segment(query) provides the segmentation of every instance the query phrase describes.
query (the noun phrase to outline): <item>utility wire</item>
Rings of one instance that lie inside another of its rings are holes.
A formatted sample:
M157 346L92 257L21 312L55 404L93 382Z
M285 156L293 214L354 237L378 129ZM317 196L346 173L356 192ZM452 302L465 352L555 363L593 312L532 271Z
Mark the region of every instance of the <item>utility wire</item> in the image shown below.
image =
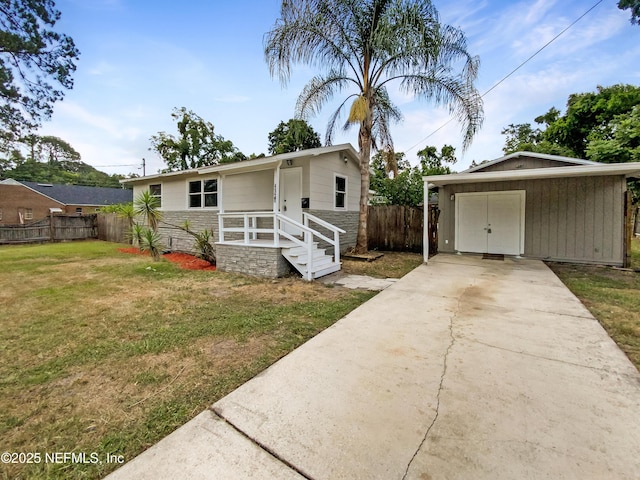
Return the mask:
M509 73L497 82L480 96L483 98L505 81L516 72L551 44L598 6L604 0L599 0L589 9L544 45ZM405 151L405 153L412 150L432 136L454 120L454 118L450 118L450 119L417 143Z

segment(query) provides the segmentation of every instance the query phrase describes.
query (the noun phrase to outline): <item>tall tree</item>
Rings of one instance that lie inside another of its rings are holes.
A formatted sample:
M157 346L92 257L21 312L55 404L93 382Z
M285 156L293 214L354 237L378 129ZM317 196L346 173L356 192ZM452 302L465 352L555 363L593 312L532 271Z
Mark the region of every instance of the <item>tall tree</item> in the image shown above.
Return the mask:
M391 100L387 87L395 81L401 90L420 98L433 99L437 105L446 105L463 125L465 147L469 145L483 118L481 98L473 84L478 72L479 60L467 52L466 36L459 29L440 23L436 9L429 0L283 0L280 17L265 38L265 55L271 74L278 76L283 84L287 84L293 64L299 63L326 68L326 73L313 77L300 94L296 106L296 118L305 118L317 113L334 95L346 90L350 92L331 116L328 124L325 142L329 146L336 127L348 102L350 110L344 129L357 125L361 176L359 221L356 252L367 251L367 217L371 150L390 149L393 145L389 129L391 122L402 120L401 112ZM453 69L462 66L458 74Z
M545 114L536 118L535 122L547 128L534 128L529 124L510 125L501 132L507 136L503 150L506 154L521 150L590 159L595 150L592 145L589 151L590 143L595 140L611 140L615 127L614 120L621 115L630 114L633 108L640 104L640 87L632 85L614 85L607 87L598 86L596 92L576 93L569 96L565 114L561 116L559 110L554 107ZM611 143L606 147L610 151Z
M43 119L48 119L53 111L53 104L64 97L64 89L71 89L73 85L72 75L76 68L79 52L71 38L52 29L62 14L55 8L54 0L3 0L0 4L0 124L3 131L19 134L37 127Z
M269 145L269 153L272 155L297 151L313 148L322 147L318 133L304 120L298 119L291 119L287 122L280 122L274 131L270 132L268 137Z
M174 109L171 115L176 122L178 133L177 137L162 131L151 137L151 151L155 151L167 164L167 172L190 169L223 163L245 160L246 158L229 140L225 140L221 135L215 134L213 124L206 121L192 111L183 107Z
M633 24L640 25L640 0L619 0L618 4L618 8L622 10L626 10L627 9L631 10L631 17L630 22Z
M622 85L618 84L607 87L598 86L596 92L589 92L569 95L566 113L550 123L544 132L543 139L571 150L576 157L585 158L590 135L595 135L599 131L604 131L615 116L630 112L634 106L640 104L640 87L632 85Z

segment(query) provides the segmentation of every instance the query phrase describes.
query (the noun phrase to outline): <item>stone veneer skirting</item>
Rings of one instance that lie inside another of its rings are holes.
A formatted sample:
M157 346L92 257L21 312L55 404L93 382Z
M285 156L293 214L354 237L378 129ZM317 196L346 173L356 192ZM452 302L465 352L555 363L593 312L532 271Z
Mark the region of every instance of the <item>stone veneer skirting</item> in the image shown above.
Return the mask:
M269 278L276 278L284 276L291 272L292 268L288 262L281 254L281 248L258 247L242 245L216 244L217 268L218 270L226 272L233 272Z
M169 249L175 251L195 253L194 244L194 237L180 229L171 225L180 225L184 224L185 220L189 220L190 226L190 230L197 233L206 230L213 231L212 242L215 251L215 243L218 239L218 218L217 211L188 211L167 211L162 213L163 217L158 229L163 245Z
M309 213L329 223L346 231L346 233L340 235L340 249L342 253L351 248L355 247L357 240L357 232L359 217L359 211L334 211L305 209L304 211ZM311 221L310 227L320 232L329 238L333 238L333 233L316 224ZM320 248L334 248L322 240L319 244ZM327 253L330 253L328 249Z

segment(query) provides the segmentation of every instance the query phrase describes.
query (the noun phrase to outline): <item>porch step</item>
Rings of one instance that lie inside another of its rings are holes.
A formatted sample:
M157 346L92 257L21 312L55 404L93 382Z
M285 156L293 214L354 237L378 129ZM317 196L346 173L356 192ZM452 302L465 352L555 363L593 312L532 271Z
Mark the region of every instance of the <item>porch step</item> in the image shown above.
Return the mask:
M312 262L310 278L315 279L340 270L341 266L340 262L335 262L332 256L326 254L324 249L318 249L317 242L313 244L312 255ZM309 263L309 254L306 247L297 247L282 248L282 254L292 265L297 270L301 273L303 277L307 278Z

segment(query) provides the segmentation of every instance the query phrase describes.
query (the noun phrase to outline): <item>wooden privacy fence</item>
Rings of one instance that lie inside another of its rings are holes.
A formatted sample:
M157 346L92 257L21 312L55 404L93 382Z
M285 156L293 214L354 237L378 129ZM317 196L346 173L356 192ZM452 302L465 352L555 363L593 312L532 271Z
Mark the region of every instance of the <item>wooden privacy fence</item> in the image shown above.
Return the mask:
M115 213L99 213L97 216L97 238L101 240L118 243L129 243L129 223L127 219L122 217Z
M96 214L82 216L65 216L57 215L23 225L6 225L0 226L0 243L24 243L54 241L71 240L93 238L97 238Z
M370 206L368 216L368 249L374 249L392 251L405 251L422 253L423 249L424 215L423 207L399 206L394 205L390 206ZM429 252L434 255L437 251L437 224L439 211L436 205L430 205L429 209L430 233L430 241Z

